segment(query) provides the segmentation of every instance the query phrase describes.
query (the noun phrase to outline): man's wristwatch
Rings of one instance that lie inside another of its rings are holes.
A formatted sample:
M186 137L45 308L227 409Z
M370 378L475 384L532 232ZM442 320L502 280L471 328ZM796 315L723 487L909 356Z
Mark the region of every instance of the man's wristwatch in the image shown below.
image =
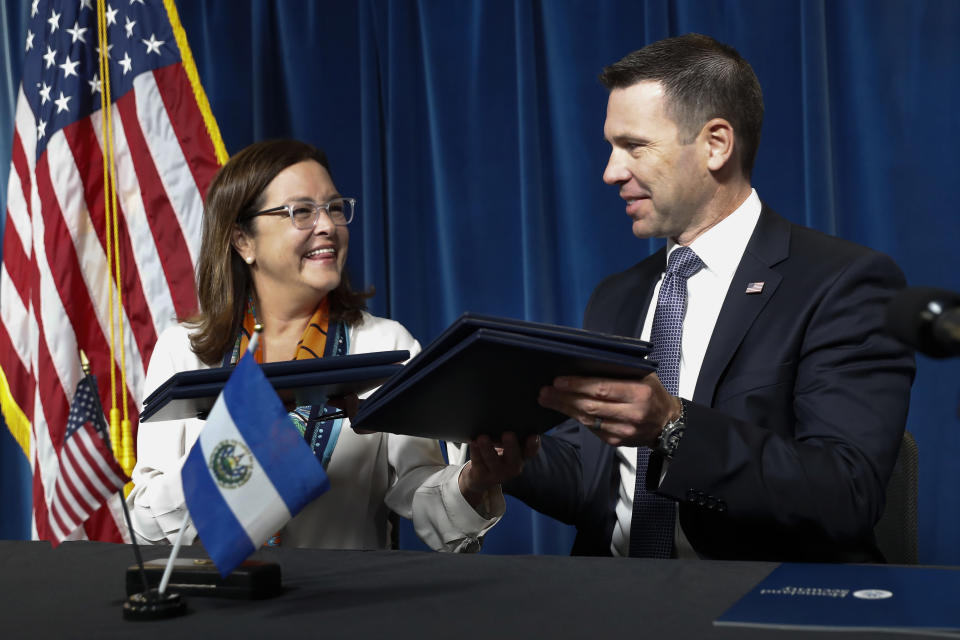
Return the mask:
M681 412L680 416L670 421L665 425L658 438L654 451L656 453L668 461L672 460L679 443L683 436L686 426L685 422L686 412L686 400L679 398L681 406Z

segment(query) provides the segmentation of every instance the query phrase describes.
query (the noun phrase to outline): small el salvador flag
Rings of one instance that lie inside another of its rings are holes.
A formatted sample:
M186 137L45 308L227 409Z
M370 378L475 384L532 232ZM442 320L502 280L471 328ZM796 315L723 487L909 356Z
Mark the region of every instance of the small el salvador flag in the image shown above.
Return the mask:
M207 421L182 468L181 477L188 510L205 548L224 578L312 500L329 489L329 482L320 462L297 431L282 403L252 356L243 355L209 414Z

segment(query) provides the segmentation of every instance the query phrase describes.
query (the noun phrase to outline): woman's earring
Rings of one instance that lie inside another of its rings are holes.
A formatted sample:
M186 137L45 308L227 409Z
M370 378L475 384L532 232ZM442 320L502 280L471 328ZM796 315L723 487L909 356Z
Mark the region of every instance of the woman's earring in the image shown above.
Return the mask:
M245 258L245 260L248 265L252 265L254 261L254 258L251 256L249 256Z

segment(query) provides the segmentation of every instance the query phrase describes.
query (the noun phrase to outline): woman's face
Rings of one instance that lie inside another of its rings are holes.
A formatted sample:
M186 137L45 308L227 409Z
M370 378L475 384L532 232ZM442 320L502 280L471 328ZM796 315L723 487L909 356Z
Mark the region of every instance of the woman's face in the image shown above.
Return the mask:
M288 215L260 215L252 220L253 236L248 235L238 230L234 236L234 245L244 260L250 264L252 278L258 297L262 302L275 300L282 304L314 308L324 296L339 285L347 254L349 235L346 226L336 226L322 209L313 229L297 229ZM263 210L295 203L312 203L321 204L340 196L327 170L315 161L309 160L292 165L281 172L270 182L263 194Z

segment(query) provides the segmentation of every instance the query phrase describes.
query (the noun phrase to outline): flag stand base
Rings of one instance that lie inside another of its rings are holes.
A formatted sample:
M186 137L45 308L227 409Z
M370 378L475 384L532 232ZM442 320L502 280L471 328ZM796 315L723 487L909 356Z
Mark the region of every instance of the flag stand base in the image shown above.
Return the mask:
M131 594L123 604L123 618L127 620L142 621L164 619L185 615L187 611L186 601L179 593L170 592L160 595L157 589L150 589L147 593L143 592Z
M225 578L221 577L215 565L208 559L175 558L167 590L188 596L215 597L241 599L264 599L280 595L283 591L281 569L277 563L252 560L245 561ZM144 579L153 592L160 585L166 562L165 558L144 562L144 572L142 577L138 565L129 566L126 573L126 594L132 596L143 591Z

